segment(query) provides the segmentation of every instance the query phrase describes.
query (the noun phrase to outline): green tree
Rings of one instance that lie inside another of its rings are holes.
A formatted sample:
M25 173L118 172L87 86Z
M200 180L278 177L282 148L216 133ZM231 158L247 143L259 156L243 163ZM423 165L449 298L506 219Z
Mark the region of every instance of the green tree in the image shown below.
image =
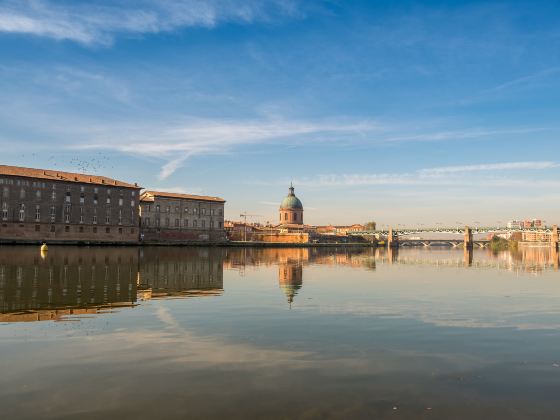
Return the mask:
M366 230L376 230L376 223L375 221L371 221L364 224Z

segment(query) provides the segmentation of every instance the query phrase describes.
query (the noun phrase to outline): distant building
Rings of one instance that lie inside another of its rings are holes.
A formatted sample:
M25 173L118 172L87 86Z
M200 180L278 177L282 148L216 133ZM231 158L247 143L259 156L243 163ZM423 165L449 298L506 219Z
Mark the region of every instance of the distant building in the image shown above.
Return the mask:
M49 170L0 165L0 241L31 242L47 241L52 242L85 242L89 243L106 242L137 242L139 233L138 201L140 188L137 184L132 184L100 176Z
M507 228L510 229L522 229L523 227L523 222L518 220L512 220L507 223Z
M281 203L279 210L279 221L280 225L286 224L295 225L303 225L303 206L301 201L295 196L294 189L292 183L289 188L289 194L285 197Z
M144 242L188 243L193 242L220 242L225 241L224 217L224 210L225 200L218 197L201 196L195 195L153 191L146 191L140 196L141 237Z

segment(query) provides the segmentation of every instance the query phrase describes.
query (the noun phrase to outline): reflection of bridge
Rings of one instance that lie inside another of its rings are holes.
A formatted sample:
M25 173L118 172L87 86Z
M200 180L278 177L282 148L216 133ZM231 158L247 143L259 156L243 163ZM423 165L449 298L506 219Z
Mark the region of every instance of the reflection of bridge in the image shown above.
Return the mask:
M405 247L410 246L422 246L426 247L437 246L450 246L456 248L464 246L464 239L415 239L399 238L399 246ZM489 240L473 240L472 244L481 248L485 248L490 242Z
M508 234L529 232L549 234L551 246L557 248L559 243L559 236L558 225L553 225L555 226L538 229L533 228L529 229L518 229L494 227L477 227L475 230L466 225L462 231L457 228L411 228L380 230L349 232L349 235L365 237L369 239L373 242L381 240L385 240L388 247L392 247L421 245L427 247L434 245L448 245L454 247L458 247L462 244L465 249L471 249L475 246L484 247L491 241L487 240L475 240L473 235L488 233L504 233ZM407 239L406 236L416 234L427 234L425 233L448 234L464 235L462 240L452 239L431 239L421 238Z

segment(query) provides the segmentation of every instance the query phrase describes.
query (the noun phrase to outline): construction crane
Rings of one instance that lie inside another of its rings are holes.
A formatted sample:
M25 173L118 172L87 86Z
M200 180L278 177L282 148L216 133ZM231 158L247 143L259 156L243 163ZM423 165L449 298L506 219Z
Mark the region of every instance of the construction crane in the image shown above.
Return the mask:
M246 212L243 213L239 216L244 218L243 241L245 242L246 241L247 223L247 217L263 217L265 216L254 214L250 214Z

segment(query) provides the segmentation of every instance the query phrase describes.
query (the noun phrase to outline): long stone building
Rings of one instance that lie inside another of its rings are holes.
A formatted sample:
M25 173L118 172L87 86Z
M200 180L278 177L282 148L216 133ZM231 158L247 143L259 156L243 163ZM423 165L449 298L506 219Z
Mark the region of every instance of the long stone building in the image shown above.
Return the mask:
M224 217L224 210L225 200L218 197L203 196L153 191L144 191L140 199L140 207L142 234L142 241L149 243L181 243L204 242L225 242Z
M0 242L29 242L46 241L50 243L57 242L110 243L136 243L139 237L139 204L140 187L136 184L132 184L101 176L0 165Z

